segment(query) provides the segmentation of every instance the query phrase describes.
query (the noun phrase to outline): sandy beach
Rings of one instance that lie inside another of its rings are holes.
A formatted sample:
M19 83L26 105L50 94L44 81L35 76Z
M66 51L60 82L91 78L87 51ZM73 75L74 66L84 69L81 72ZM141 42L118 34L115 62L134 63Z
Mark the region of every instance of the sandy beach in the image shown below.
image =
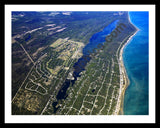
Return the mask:
M123 61L123 55L122 57L123 53L123 50L125 46L129 43L132 38L139 30L138 28L127 40L123 45L121 48L121 44L119 47L117 51L117 57L119 65L120 77L120 85L119 94L116 107L114 114L115 115L123 115L123 107L124 97L125 91L129 84L129 82L128 75L127 75L125 67ZM118 51L120 51L119 54L118 56Z

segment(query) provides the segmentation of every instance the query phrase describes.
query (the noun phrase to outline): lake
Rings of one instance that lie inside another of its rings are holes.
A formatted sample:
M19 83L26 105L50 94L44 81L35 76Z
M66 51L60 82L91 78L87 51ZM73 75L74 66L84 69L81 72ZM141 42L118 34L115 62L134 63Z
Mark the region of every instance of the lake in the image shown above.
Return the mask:
M88 44L83 48L83 56L75 63L73 67L74 67L74 71L73 74L74 80L70 80L66 79L62 86L62 87L59 91L56 97L57 101L59 100L66 99L67 95L66 92L69 86L71 85L72 85L72 87L77 79L77 77L80 77L80 73L85 70L85 67L90 60L91 58L89 56L94 50L95 49L97 48L98 44L101 44L105 42L105 40L106 36L112 32L112 30L114 30L115 29L118 22L118 20L115 20L101 31L94 34L93 35L90 39ZM56 108L57 102L53 102L53 105L52 103L53 108ZM56 111L53 112L56 113Z

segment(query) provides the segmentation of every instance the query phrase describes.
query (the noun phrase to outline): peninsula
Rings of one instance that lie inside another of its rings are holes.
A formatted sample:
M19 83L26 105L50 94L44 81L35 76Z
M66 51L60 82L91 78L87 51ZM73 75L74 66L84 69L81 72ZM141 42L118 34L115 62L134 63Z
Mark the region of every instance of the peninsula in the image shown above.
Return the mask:
M124 48L130 40L136 33L139 30L129 21L128 12L13 12L12 15L12 114L15 115L114 115L123 114L123 100L124 94L129 82L125 69L122 56Z

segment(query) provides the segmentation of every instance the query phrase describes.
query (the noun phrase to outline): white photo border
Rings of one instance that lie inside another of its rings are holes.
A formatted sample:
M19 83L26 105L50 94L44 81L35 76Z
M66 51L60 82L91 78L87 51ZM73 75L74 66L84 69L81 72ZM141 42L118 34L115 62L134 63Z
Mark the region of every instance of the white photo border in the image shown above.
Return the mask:
M155 69L155 5L5 5L5 123L155 123ZM126 115L120 115L114 116L116 115L106 116L102 115L102 116L98 115L88 116L76 116L47 115L11 115L11 12L13 11L148 11L149 13L149 86L149 115L133 115L130 116Z

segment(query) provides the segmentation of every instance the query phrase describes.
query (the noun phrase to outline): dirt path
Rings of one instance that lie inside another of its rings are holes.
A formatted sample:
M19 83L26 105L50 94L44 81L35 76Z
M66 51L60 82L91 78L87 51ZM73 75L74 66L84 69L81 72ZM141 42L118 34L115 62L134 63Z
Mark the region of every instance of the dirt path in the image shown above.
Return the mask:
M30 56L21 43L20 45L27 55L29 59L30 59L33 64L35 64L35 63Z

